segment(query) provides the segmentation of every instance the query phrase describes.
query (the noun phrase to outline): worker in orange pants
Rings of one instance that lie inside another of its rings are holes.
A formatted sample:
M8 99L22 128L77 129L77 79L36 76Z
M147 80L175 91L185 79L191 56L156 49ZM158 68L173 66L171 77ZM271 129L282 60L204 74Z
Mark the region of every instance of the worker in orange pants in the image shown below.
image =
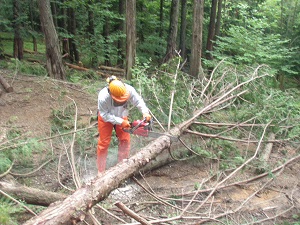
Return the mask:
M98 116L98 126L99 136L97 150L97 160L98 170L101 172L105 170L106 164L106 160L108 153L108 149L110 144L113 128L115 128L115 131L119 141L118 152L118 162L120 162L124 159L128 158L130 150L130 134L122 130L122 126L120 125L113 125L112 123L104 121L101 116Z
M135 89L131 86L124 83L113 75L107 79L108 85L101 90L98 95L98 126L99 136L97 148L97 158L98 176L106 169L106 161L108 153L108 150L111 140L113 129L115 130L119 142L118 147L118 163L129 157L130 151L130 134L122 130L125 128L130 128L130 124L128 120L128 109L130 104L137 107L142 114L146 121L150 121L151 117L144 101L138 94Z

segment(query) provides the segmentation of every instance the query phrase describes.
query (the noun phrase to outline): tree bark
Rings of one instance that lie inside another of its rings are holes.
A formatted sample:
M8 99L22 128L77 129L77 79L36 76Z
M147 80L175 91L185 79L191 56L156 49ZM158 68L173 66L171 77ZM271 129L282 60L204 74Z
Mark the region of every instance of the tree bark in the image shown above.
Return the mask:
M54 25L57 29L58 26L57 17L57 10L56 3L52 1L50 3L51 9L53 20Z
M34 1L30 0L28 2L29 11L30 25L30 26L32 30L31 36L32 34L33 47L33 51L36 53L38 51L37 46L37 41L35 33L35 23L34 19L33 12L34 7L33 2Z
M127 80L131 80L132 76L132 72L131 70L135 63L136 51L136 0L127 0L126 3L126 78Z
M104 43L104 47L103 52L104 50L104 62L105 66L111 66L109 50L110 45L109 44L110 28L110 20L109 16L105 16L104 19L103 31ZM110 11L110 9L108 8L105 10Z
M159 29L159 37L162 38L164 33L164 0L160 0L160 7L159 20L160 24Z
M13 92L13 87L10 85L9 84L1 75L0 78L0 82L3 86L6 92L11 93L9 92Z
M57 79L66 80L65 69L63 65L62 58L59 47L59 42L57 34L54 25L51 13L49 0L38 0L38 5L40 13L40 17L41 23L45 37L46 46L47 68L50 77Z
M14 41L13 52L14 58L18 58L20 60L24 59L23 58L23 40L21 36L21 25L19 13L20 13L20 9L19 0L14 0L13 3L13 11L14 23L13 21L14 27Z
M124 39L121 37L119 37L118 44L118 57L117 64L124 68L124 61L125 57L124 52ZM124 17L125 7L125 0L119 0L119 11L120 17ZM118 30L121 32L119 33L124 33L124 21L120 19L118 22Z
M99 49L96 48L95 35L94 15L93 6L93 2L92 0L88 0L86 7L87 8L88 18L88 24L87 28L88 34L89 42L91 46L90 50L91 50L90 60L92 67L96 67L97 65L97 53Z
M217 40L217 36L220 36L221 23L222 13L222 0L218 0L218 6L217 17L216 21L215 34L214 40L216 41Z
M31 188L21 185L14 184L10 182L0 181L0 189L6 193L24 201L29 204L31 204L43 206L48 206L52 203L63 200L68 196L66 195L48 191L46 191L34 188Z
M74 36L67 41L69 41L69 45L70 57L71 62L75 62L78 63L80 59L79 57L79 53L77 49L77 47L75 41L73 37L76 37L76 24L75 11L73 8L69 8L67 9L68 21L68 32Z
M191 58L190 75L197 77L202 80L204 76L201 72L200 74L201 66L202 45L202 44L203 16L204 4L204 0L194 0L193 21L193 25L192 46L193 46L191 54Z
M61 12L62 18L59 20L60 26L63 30L67 30L68 25L67 16L67 11L66 7L62 7L61 10ZM64 37L61 38L63 38L62 41L62 53L63 55L68 54L68 56L70 55L69 44L68 38ZM64 4L65 0L62 0L61 3Z
M172 59L176 56L176 42L178 30L178 26L179 8L179 0L172 0L170 16L170 20L169 31L167 46L166 54L164 59L163 62L167 62Z
M181 21L180 38L180 53L181 57L185 60L187 56L186 55L186 28L187 24L186 20L187 6L187 0L181 0Z
M206 47L207 53L206 52L206 57L208 60L212 60L213 58L211 53L213 49L213 42L215 34L216 19L217 11L217 0L212 0L211 3L210 24L209 22L208 34Z

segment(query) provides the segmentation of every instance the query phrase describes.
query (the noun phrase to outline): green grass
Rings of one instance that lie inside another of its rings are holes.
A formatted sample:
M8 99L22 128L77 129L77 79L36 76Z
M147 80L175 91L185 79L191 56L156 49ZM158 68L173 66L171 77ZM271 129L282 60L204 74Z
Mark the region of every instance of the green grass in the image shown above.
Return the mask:
M0 40L5 54L12 55L13 53L13 45L14 35L15 34L11 33L0 32ZM34 51L33 50L33 42L31 37L27 37L23 39L23 46L24 50ZM45 44L43 43L43 39L37 39L38 43L37 44L37 49L39 54L44 54L45 52ZM28 53L24 52L24 58L33 58L33 54Z

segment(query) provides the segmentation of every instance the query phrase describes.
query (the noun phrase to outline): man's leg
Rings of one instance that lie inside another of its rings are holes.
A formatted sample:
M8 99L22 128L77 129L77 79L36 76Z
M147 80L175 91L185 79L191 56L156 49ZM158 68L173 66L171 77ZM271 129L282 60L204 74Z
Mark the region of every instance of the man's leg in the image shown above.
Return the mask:
M118 162L124 161L123 160L123 159L127 159L129 157L130 149L130 134L126 132L123 131L120 125L117 125L115 130L119 141L118 152Z
M97 161L98 173L105 171L106 166L106 162L108 151L109 146L110 144L113 126L111 123L103 121L102 117L99 114L98 117L98 128L99 136L97 148Z

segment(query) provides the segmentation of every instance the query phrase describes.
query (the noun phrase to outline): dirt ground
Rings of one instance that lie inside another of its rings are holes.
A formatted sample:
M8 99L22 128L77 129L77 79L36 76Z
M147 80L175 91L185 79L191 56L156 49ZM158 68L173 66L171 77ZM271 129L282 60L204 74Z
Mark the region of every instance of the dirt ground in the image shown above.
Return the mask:
M101 206L106 208L125 221L121 222L96 207L95 212L102 224L126 224L137 224L113 205L117 201L121 201L135 212L149 220L161 220L155 224L256 224L300 224L300 166L297 160L275 172L259 179L250 165L232 175L233 170L222 172L215 176L218 166L218 161L194 157L186 161L175 161L154 171L149 172L138 178L139 182L149 191L146 191L130 179L119 188L111 193L106 201L102 202ZM78 109L78 121L79 127L87 127L91 125L91 117L96 115L97 103L97 93L89 94L80 86L64 82L54 81L48 78L23 75L12 76L12 71L0 70L0 74L14 87L13 93L5 93L3 88L0 84L3 93L0 99L0 149L7 141L7 134L13 127L21 130L21 137L33 137L42 138L51 136L51 112L58 109L63 110L66 106L75 102ZM34 187L42 188L51 191L58 191L63 189L57 179L57 164L51 163L29 178L31 180L16 178L21 183ZM268 163L274 168L284 161L299 155L299 150L286 146L274 146ZM83 166L89 173L82 173L83 182L93 178L96 172L95 165L95 149L87 149L88 162ZM140 147L140 140L135 137L133 138L134 148L132 154ZM110 154L109 166L116 164L114 154ZM44 151L59 151L60 149L50 147ZM222 184L220 180L228 178L227 182ZM70 179L70 173L65 179ZM117 150L112 148L111 153ZM252 146L253 151L257 146ZM49 147L52 142L48 141ZM184 214L182 210L186 207Z

